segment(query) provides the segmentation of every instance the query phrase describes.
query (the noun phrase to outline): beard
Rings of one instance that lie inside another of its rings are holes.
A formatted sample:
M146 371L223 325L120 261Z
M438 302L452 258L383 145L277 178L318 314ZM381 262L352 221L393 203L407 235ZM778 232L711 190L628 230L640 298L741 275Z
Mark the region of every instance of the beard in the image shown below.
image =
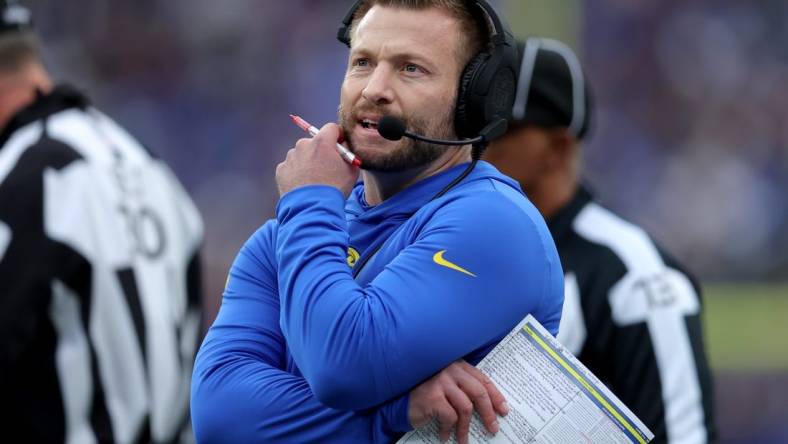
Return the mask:
M415 140L405 137L398 141L388 143L395 144L393 148L385 152L366 150L354 142L352 132L357 124L359 115L366 112L392 116L402 120L409 131L432 138L445 139L451 139L456 138L453 127L453 108L445 115L432 118L422 118L414 116L407 118L390 113L383 109L372 107L366 107L349 110L340 105L338 112L339 123L347 137L346 142L350 150L360 158L364 170L379 172L400 172L424 166L436 160L446 151L446 147Z

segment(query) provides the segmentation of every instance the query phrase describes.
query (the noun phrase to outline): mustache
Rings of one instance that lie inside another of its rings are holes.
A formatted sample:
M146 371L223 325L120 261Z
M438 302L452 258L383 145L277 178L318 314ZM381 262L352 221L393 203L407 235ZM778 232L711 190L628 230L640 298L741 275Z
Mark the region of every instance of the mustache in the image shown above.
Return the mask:
M358 121L361 114L376 114L381 116L390 116L399 119L407 124L408 120L405 116L398 113L391 112L391 111L384 108L376 107L358 107L350 110L347 113L342 110L340 112L348 123Z

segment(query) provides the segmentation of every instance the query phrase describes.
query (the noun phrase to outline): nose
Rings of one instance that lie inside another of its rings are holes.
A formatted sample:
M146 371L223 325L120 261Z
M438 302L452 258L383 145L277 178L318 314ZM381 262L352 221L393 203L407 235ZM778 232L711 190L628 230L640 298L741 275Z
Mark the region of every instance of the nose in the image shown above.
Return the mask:
M379 64L369 78L367 85L362 92L362 96L368 101L376 105L386 105L392 103L394 95L391 83L391 71L383 64Z

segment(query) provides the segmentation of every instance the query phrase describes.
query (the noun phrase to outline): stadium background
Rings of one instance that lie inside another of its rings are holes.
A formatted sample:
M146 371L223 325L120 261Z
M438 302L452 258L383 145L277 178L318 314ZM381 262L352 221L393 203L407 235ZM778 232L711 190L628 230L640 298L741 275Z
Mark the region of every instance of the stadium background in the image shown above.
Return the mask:
M608 204L646 228L702 278L706 291L706 329L716 381L718 419L724 443L788 442L788 200L788 26L788 4L782 0L744 2L733 0L503 0L495 2L509 17L518 36L540 35L564 39L580 53L595 91L597 114L585 157L588 180ZM332 37L349 0L160 0L29 0L45 45L48 64L58 79L66 79L88 92L96 103L132 131L175 170L197 202L206 222L206 323L214 318L228 267L243 241L272 214L277 200L273 169L301 134L286 115L296 112L316 124L334 120L347 51Z

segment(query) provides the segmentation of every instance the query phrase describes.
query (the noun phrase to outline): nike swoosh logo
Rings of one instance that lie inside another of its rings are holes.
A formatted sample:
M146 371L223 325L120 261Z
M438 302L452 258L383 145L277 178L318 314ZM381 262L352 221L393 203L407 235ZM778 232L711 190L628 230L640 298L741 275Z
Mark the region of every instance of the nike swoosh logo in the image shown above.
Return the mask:
M433 255L433 260L436 264L455 270L473 277L476 277L476 275L461 267L443 258L443 256L446 250L441 250Z

